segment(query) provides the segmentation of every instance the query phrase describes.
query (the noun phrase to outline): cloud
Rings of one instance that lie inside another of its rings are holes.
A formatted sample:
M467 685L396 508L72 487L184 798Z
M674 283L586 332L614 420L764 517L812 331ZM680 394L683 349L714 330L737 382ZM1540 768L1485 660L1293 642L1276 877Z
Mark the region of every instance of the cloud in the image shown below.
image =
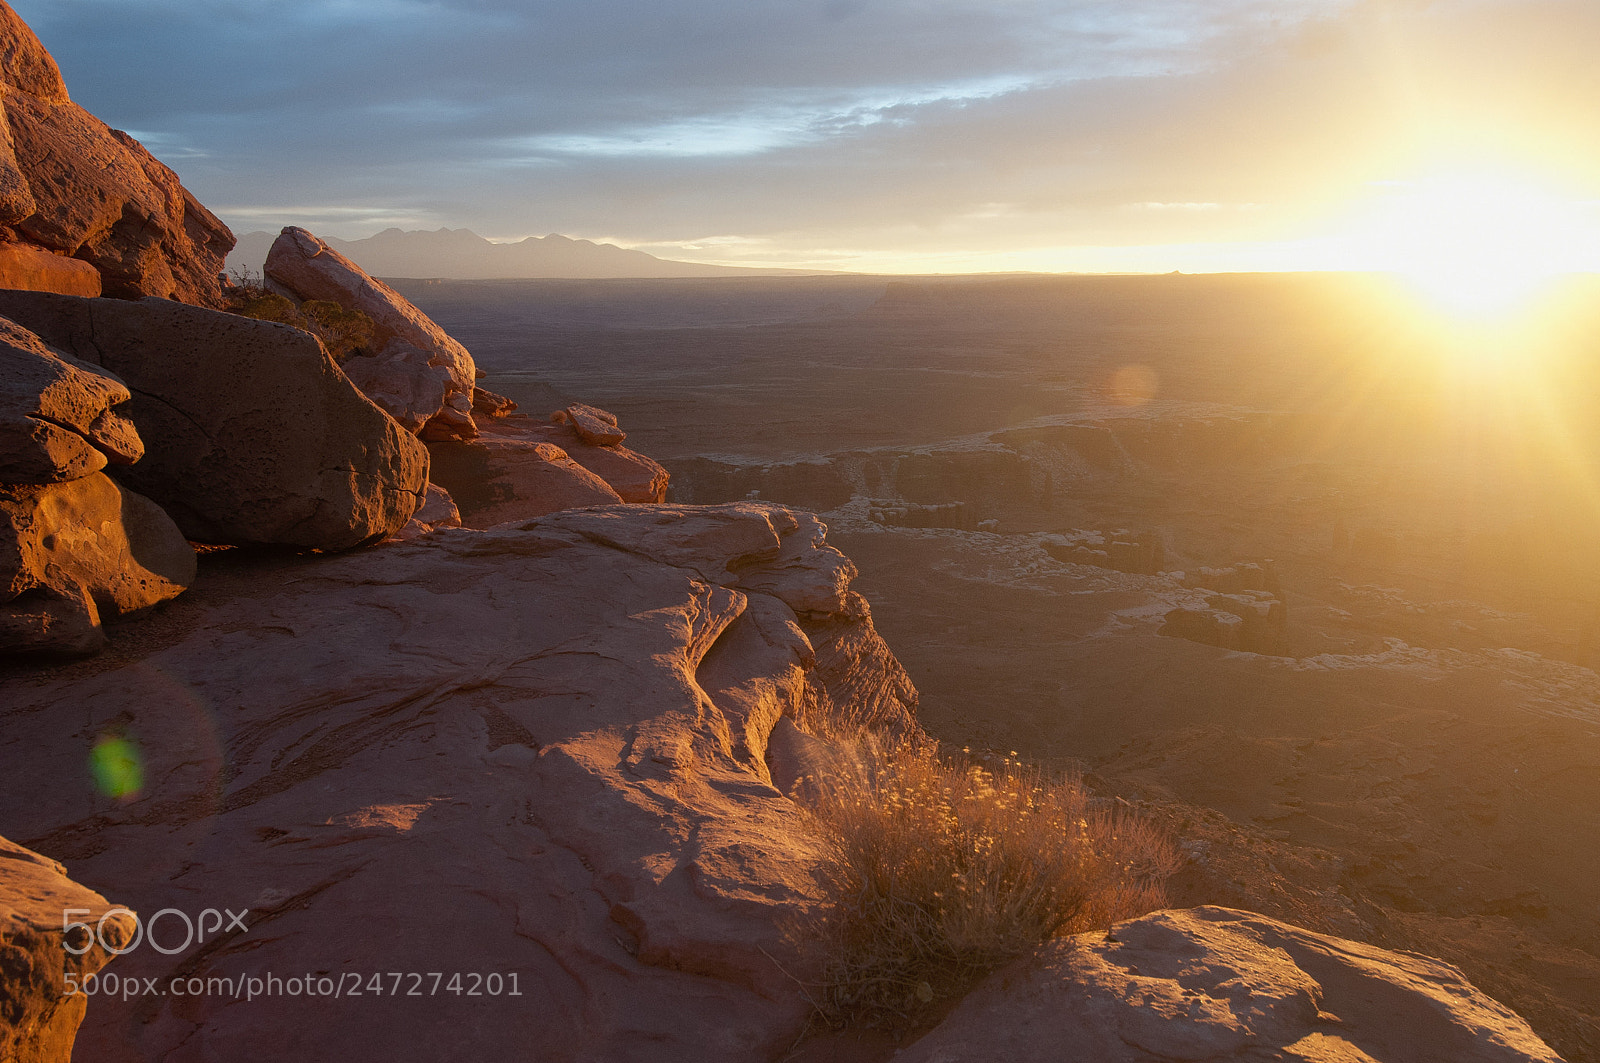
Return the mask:
M1588 133L1600 119L1600 13L1589 0L685 0L276 0L14 0L59 60L74 97L113 125L136 130L208 205L243 228L299 221L341 236L364 236L386 225L467 227L496 238L559 232L726 254L911 253L947 254L1045 247L1289 239L1366 184L1478 157L1511 156L1563 172L1600 195L1600 159Z

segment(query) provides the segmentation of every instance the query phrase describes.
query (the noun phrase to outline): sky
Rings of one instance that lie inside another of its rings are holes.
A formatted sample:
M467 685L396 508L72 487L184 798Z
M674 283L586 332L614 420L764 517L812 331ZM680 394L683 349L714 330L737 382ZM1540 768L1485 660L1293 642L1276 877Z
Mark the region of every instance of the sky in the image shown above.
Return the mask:
M1600 270L1600 2L1587 0L402 0L10 0L58 60L74 100L142 140L238 233L293 224L352 240L386 229L467 228L496 241L557 232L695 261L895 272L1389 268L1396 230L1432 242L1449 219L1412 231L1422 206L1443 203L1469 218L1498 213L1502 229L1552 228L1537 252L1574 268Z

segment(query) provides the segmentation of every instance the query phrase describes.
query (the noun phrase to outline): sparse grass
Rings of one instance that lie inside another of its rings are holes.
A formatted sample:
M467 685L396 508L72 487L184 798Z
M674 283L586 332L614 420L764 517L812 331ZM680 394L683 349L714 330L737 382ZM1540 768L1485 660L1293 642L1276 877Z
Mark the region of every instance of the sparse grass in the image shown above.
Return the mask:
M297 306L294 301L265 287L264 278L247 270L229 271L229 282L222 290L228 310L241 316L290 325L317 336L335 362L342 365L349 357L368 352L375 339L375 325L365 313L327 300L309 300Z
M823 952L823 994L818 1006L834 1025L857 1023L904 1031L942 1002L959 995L989 971L1051 937L1099 928L1164 905L1163 882L1178 866L1173 847L1154 826L1130 813L1094 800L1073 776L1051 776L1009 757L985 764L967 754L943 759L933 745L887 747L866 740L834 770L809 786L811 813L836 850L830 881L830 911L818 942Z

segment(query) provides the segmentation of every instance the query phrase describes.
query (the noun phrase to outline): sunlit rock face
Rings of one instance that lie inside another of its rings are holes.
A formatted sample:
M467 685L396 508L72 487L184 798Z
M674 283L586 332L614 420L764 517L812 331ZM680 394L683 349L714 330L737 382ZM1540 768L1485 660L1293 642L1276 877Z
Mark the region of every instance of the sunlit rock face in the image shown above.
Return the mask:
M110 128L70 100L56 64L34 34L8 6L0 2L0 80L5 88L0 116L0 286L80 295L155 296L206 306L220 306L219 272L235 241L230 230L184 189L176 175L129 135Z
M1214 906L1184 911L1166 911L1118 924L1108 933L1084 934L1054 942L990 977L936 1029L899 1056L906 1063L965 1063L996 1059L1027 1063L1083 1059L1106 1063L1166 1063L1173 1060L1289 1060L1311 1063L1557 1063L1560 1059L1517 1015L1475 989L1457 969L1443 962L1305 931L1263 916Z
M466 526L484 528L507 520L528 519L561 509L618 502L653 503L664 501L668 482L668 472L654 460L619 444L597 445L586 442L571 421L540 421L530 417L517 415L483 421L479 435L470 441L430 443L431 478L452 493Z
M88 1003L88 995L71 992L71 987L100 972L113 957L109 951L124 948L135 939L136 913L112 905L104 897L70 879L61 864L0 837L0 1058L27 1063L70 1063L75 1035ZM97 928L96 936L74 928L72 943L63 936L65 911L74 912L69 921Z
M50 346L14 322L0 318L0 654L81 655L95 652L105 644L102 621L132 614L178 595L194 581L196 554L171 519L154 502L119 485L99 470L134 465L144 454L143 442L123 410L131 392L119 378Z
M470 353L409 301L303 228L286 227L272 246L264 266L268 284L300 300L326 300L363 313L374 323L376 352L369 357L351 358L346 372L398 421L427 440L469 439L478 433L472 414L477 371Z
M855 572L810 517L773 505L713 507L626 505L564 512L487 531L440 529L415 541L264 570L256 580L172 607L188 612L142 660L85 674L46 673L4 681L8 739L30 751L9 761L0 822L139 910L249 907L249 930L170 957L141 948L120 960L129 975L163 978L183 968L231 978L325 972L334 978L394 971L494 974L497 994L402 997L237 999L224 995L93 1002L78 1051L95 1060L251 1058L267 1043L282 1058L700 1060L738 1062L779 1057L803 1028L811 1008L789 975L806 971L783 926L816 910L820 846L798 808L771 784L767 740L783 717L814 733L853 724L914 731L915 692L849 584ZM139 747L144 788L115 802L78 782L89 746L108 727Z
M138 461L144 448L131 422L115 407L132 397L122 381L100 369L46 346L37 336L13 322L0 318L0 483L48 483L69 481L105 468L108 462L123 465Z
M191 539L213 543L270 544L339 551L384 538L405 526L427 487L427 449L357 391L311 335L290 327L162 300L93 300L43 293L0 291L0 310L74 357L113 372L138 394L122 407L147 445L144 459L118 473L123 483L160 503Z
M73 655L95 651L104 644L101 622L136 613L174 597L191 587L196 574L196 553L166 513L152 501L124 488L101 472L65 483L37 485L0 485L0 653L44 653Z

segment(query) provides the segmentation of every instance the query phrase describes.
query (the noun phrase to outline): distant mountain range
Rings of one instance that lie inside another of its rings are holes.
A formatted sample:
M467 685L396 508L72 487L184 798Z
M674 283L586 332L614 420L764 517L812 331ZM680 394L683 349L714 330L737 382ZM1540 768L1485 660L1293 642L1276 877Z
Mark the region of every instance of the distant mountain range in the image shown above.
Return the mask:
M387 277L465 279L717 277L746 275L801 276L825 272L724 266L661 259L641 251L554 234L510 243L495 243L467 230L406 231L391 227L371 237L351 242L322 236L325 242L357 263L370 274ZM228 269L246 268L259 273L276 234L259 231L243 234L227 260Z

